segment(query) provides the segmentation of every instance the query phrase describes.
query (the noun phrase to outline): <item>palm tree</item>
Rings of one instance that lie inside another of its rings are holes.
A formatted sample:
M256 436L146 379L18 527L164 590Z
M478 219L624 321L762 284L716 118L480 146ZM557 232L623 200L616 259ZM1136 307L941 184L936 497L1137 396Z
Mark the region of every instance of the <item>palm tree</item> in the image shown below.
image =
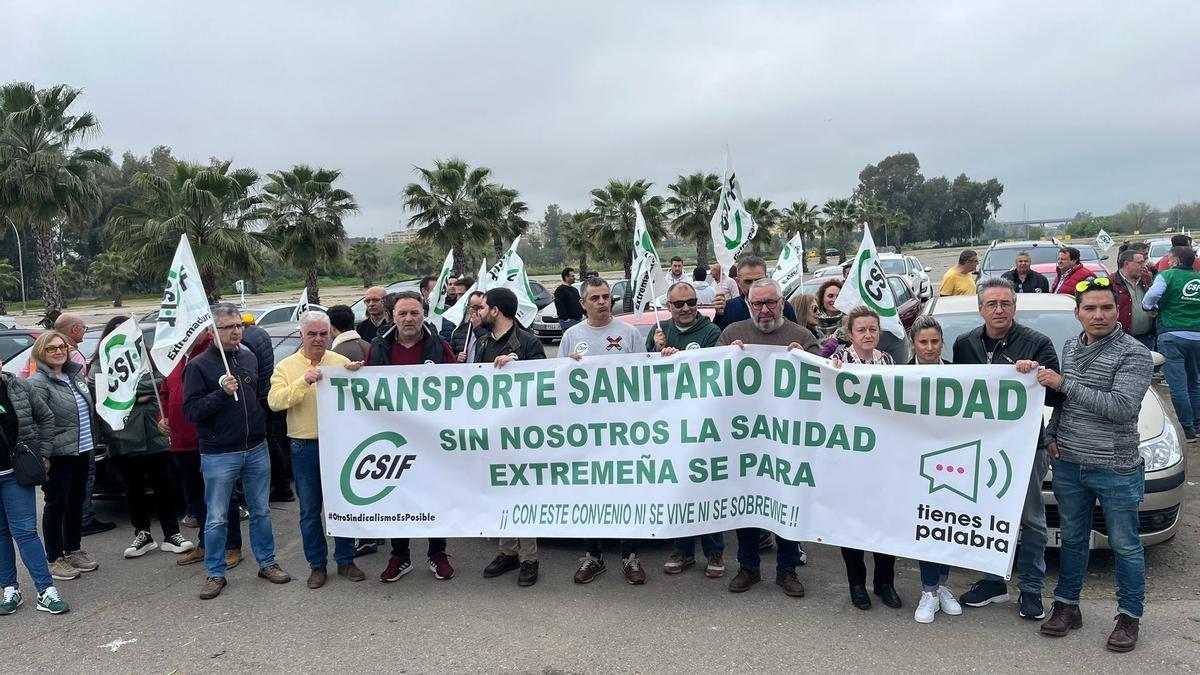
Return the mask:
M340 176L340 170L314 168L299 164L290 170L270 173L261 195L261 205L254 211L252 218L265 222L267 226L261 237L281 259L304 274L310 303L320 304L319 271L327 268L341 256L340 243L346 238L343 216L359 211L353 195L345 190L332 186Z
M522 216L528 212L528 205L517 198L519 193L515 190L496 184L487 184L481 187L480 192L475 198L477 205L477 212L480 225L490 232L494 251L497 258L501 257L515 238L523 234L528 228L529 223Z
M818 206L810 204L804 200L794 202L782 211L782 224L784 232L789 239L798 233L805 242L810 242L812 237L820 230L820 210ZM807 253L802 258L802 271L808 274Z
M86 150L73 146L96 130L97 120L91 112L74 115L67 112L81 92L64 84L38 91L29 83L12 83L0 87L0 215L7 215L15 223L29 225L34 230L44 305L47 311L63 308L55 247L55 233L68 225L82 226L100 207L100 194L96 179L96 169L112 164L107 154L99 150Z
M875 198L868 198L857 203L860 220L870 227L873 236L878 236L882 227L885 247L887 246L888 238L887 227L892 211L884 202Z
M219 299L218 275L238 274L251 278L261 278L265 270L263 262L269 254L266 248L251 236L247 224L254 219L259 200L249 191L258 180L258 174L252 169L230 170L230 161L205 166L184 162L176 163L169 179L142 172L133 177L134 184L144 192L134 205L114 207L106 224L115 246L124 249L137 270L156 276L166 274L181 234L188 236L209 300Z
M717 208L721 187L721 179L712 173L697 172L687 176L680 175L675 183L668 185L668 190L672 193L666 199L666 214L672 218L670 224L676 235L682 239L696 241L696 250L697 266L708 267L708 250L711 238L710 221Z
M773 203L770 199L756 198L749 198L744 201L746 210L754 221L757 227L754 237L750 239L751 250L754 256L761 256L762 248L770 245L773 236L776 223L780 216L779 211L773 207Z
M354 270L363 278L364 288L372 286L375 278L382 266L382 255L380 249L372 242L363 240L355 243L347 250L347 257Z
M595 257L596 244L593 232L593 215L586 211L581 211L570 214L563 218L559 233L559 238L568 254L577 255L579 259L578 277L582 278L587 269L589 257Z
M60 282L60 288L62 299L62 307L67 308L67 300L77 298L85 285L85 280L83 275L72 267L64 264L57 267L56 272Z
M10 262L6 260L0 260L0 304L2 304L4 298L8 297L10 293L15 293L21 286L21 280L17 272Z
M94 260L88 269L93 281L97 284L108 288L113 298L113 307L122 307L122 295L125 284L135 276L136 272L122 253L113 251L100 253Z
M420 239L442 251L453 249L456 275L463 272L468 247L482 247L491 240L491 233L477 216L478 206L477 197L484 193L492 171L484 167L471 168L462 159L452 158L447 160L436 159L434 169L414 168L421 181L408 184L403 191L405 208L413 212L409 222L417 226Z
M599 255L612 262L621 261L627 279L631 272L635 223L634 203L639 202L649 233L653 241L660 241L666 234L662 221L663 198L649 195L652 183L644 179L631 181L611 179L605 187L592 190L591 216Z
M827 236L832 234L840 240L850 233L857 222L858 216L858 211L853 201L849 199L834 199L826 202L821 209L824 218L821 232L822 264L827 262L825 254ZM845 261L846 256L845 245L839 245L839 264Z
M888 214L886 222L891 231L891 240L896 254L902 253L902 247L909 234L911 223L911 218L906 212L898 210Z

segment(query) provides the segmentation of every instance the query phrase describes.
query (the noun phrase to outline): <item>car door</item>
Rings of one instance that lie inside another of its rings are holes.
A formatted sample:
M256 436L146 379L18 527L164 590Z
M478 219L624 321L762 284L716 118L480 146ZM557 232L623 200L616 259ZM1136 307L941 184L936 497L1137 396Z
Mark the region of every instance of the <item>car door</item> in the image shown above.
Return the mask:
M269 310L256 320L256 325L263 326L284 322L289 320L294 311L294 307L283 307Z

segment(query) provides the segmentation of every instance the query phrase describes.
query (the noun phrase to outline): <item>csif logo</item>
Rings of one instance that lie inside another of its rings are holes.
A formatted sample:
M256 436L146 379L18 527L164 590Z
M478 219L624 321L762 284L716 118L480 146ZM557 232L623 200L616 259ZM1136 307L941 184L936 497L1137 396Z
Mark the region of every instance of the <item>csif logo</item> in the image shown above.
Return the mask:
M340 486L344 500L356 506L366 506L381 500L389 495L396 485L388 485L373 495L364 497L354 491L354 481L379 480L397 481L412 465L416 458L414 454L403 454L395 452L408 443L404 437L394 431L383 431L366 438L348 456L341 471ZM378 449L371 449L379 443Z

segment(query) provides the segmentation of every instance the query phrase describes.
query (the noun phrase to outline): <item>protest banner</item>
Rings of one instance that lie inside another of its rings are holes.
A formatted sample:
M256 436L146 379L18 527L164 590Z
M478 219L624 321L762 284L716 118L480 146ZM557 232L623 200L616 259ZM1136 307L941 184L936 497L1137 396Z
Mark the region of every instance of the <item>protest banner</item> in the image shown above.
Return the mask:
M807 352L750 346L682 351L668 358L657 354L515 362L498 369L490 364L435 365L328 369L317 385L324 503L329 534L350 537L480 537L513 536L669 538L758 526L790 539L860 548L1002 574L1009 572L1042 416L1044 392L1034 377L1003 366L872 366L848 364L839 370Z

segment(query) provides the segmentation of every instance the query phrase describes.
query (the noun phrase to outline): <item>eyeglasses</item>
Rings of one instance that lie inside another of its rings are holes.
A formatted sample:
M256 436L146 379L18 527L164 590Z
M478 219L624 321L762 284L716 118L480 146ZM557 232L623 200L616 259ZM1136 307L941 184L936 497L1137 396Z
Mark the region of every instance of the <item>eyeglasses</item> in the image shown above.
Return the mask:
M51 354L62 353L66 354L75 348L70 345L65 344L63 345L53 345L45 347L44 350L47 354Z
M695 307L698 303L698 298L691 298L684 300L675 300L669 301L669 304L676 309L681 309L686 306L691 307Z
M1101 277L1097 278L1091 278L1078 283L1075 287L1076 293L1082 293L1090 290L1101 289L1108 289L1110 286L1110 280L1106 277Z
M1013 309L1015 306L1015 302L1011 301L991 301L984 303L983 308L989 311L994 311L998 309L1009 310Z
M329 337L329 331L319 331L321 332L313 331L306 331L305 335L310 338L321 337Z
M239 324L235 324L223 326L218 326L216 327L218 331L236 330L240 330L244 328L243 324L237 323Z
M773 309L777 307L780 302L777 298L772 300L754 301L749 303L752 308L756 310L760 310L764 308Z

